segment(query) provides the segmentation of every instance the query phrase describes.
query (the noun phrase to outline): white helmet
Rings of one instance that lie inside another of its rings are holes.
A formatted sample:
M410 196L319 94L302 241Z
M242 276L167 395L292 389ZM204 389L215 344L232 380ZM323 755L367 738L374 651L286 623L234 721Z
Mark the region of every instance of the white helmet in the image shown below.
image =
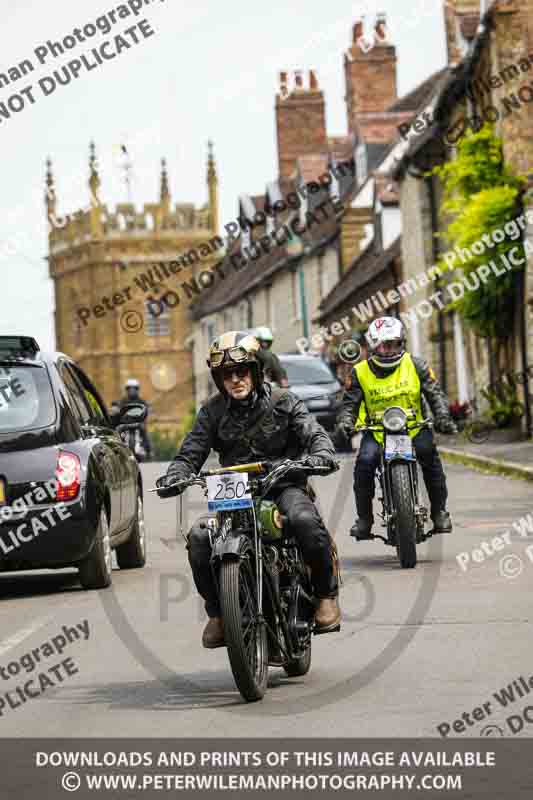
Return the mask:
M371 323L365 337L370 351L369 360L378 366L386 369L398 366L405 352L406 344L405 330L401 321L393 317L379 317Z
M126 389L130 388L134 388L139 389L140 387L139 381L136 379L132 378L128 379L125 385Z

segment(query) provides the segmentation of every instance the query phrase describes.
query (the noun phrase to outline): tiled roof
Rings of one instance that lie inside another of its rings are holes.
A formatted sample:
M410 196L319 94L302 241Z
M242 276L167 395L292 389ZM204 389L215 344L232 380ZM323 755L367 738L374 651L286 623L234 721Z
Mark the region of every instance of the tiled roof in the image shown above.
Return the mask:
M322 319L333 312L357 291L388 269L392 261L401 255L401 237L400 235L386 251L376 252L374 241L370 243L333 289L320 303L318 319Z
M384 158L384 157L391 147L391 143L367 143L368 165L368 171L370 172L377 168Z
M444 68L429 76L427 79L410 92L400 98L392 105L387 110L388 112L417 111L423 106L427 104L435 89L435 85L444 75L448 70L448 68Z
M192 307L192 315L196 319L215 312L239 301L249 292L255 289L284 267L291 258L286 245L278 247L255 261L251 261L244 267L237 271L230 262L230 255L240 252L240 239L234 242L231 250L221 263L221 269L225 276L223 280L218 281L211 290L205 293L205 298L200 298ZM301 237L302 243L315 246L330 239L338 234L339 227L335 216L331 215L319 224L312 225Z

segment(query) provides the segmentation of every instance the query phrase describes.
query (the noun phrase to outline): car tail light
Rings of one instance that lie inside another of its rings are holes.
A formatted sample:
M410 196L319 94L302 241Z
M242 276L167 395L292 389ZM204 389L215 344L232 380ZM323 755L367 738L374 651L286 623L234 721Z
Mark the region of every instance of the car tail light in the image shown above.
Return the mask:
M56 500L61 501L74 499L78 495L81 484L80 478L81 470L80 460L76 455L61 450L58 455L56 473Z

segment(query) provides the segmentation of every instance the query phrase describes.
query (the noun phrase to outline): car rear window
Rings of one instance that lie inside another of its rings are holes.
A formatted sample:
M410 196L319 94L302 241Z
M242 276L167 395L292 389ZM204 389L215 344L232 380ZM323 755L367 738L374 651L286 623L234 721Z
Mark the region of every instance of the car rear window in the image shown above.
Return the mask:
M56 410L52 389L46 368L42 366L18 365L0 361L0 434L34 429L49 426L55 422Z
M289 384L310 384L331 383L335 381L335 378L325 363L319 359L307 359L297 362L280 358L282 365L286 369Z

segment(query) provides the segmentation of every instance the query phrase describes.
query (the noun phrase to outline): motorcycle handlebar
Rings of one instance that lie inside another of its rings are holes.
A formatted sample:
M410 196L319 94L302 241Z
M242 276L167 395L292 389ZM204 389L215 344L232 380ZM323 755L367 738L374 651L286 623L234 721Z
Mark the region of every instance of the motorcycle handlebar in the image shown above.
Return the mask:
M305 471L313 472L317 474L328 474L333 471L329 466L313 465L307 464L305 459L298 461L294 461L287 459L272 467L268 462L253 462L249 464L237 465L229 467L224 467L203 471L197 475L193 475L188 478L180 480L168 485L157 486L157 482L164 479L167 476L161 476L156 482L156 487L148 491L153 492L169 493L165 496L169 497L176 493L176 489L187 488L196 484L205 487L206 483L205 479L210 476L214 476L231 472L248 472L257 473L264 472L271 468L270 472L268 477L281 468L287 472L293 469L297 469ZM335 462L337 470L339 465Z
M360 432L369 431L381 431L385 429L384 423L376 424L372 424L364 426L359 426L354 429L356 433ZM407 429L411 429L425 427L434 427L434 422L429 418L421 420L419 423L415 421L407 424Z

